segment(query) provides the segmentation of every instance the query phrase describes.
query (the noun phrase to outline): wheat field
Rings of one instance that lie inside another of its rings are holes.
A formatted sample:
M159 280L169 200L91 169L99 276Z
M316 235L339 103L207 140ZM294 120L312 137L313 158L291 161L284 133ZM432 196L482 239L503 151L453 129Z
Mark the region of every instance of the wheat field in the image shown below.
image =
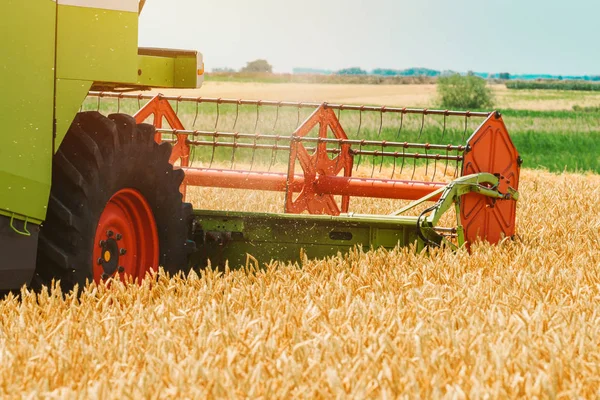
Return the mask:
M325 260L305 260L299 265L271 264L259 269L251 263L245 268L220 272L210 269L182 278L147 280L140 286L112 282L111 287L90 285L79 298L54 291L35 294L23 289L20 300L11 295L0 303L0 398L12 398L382 398L590 398L600 396L600 215L600 176L523 170L518 219L519 239L494 246L479 243L472 252L440 250L415 255L410 249L364 251L360 249ZM264 202L264 198L256 197L253 204Z

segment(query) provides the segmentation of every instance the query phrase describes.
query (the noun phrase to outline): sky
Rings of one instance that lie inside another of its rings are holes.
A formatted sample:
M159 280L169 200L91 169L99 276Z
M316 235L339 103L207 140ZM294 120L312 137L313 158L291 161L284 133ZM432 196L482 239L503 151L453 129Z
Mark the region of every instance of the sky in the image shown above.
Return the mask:
M565 75L600 74L600 0L572 0L568 2L555 0L312 0L147 0L140 22L140 46L194 49L203 52L206 70L226 67L239 69L249 61L261 58L268 60L276 72L291 72L294 67L329 69L333 70L356 66L369 70L376 68L403 69L413 67L460 71L526 73Z

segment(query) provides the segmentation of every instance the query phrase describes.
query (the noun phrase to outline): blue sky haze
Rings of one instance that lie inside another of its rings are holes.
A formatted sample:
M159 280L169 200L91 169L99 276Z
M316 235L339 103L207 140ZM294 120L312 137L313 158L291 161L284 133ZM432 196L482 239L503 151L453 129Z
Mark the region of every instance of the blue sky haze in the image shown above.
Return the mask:
M198 49L204 53L207 70L219 67L241 68L249 60L265 58L273 65L276 72L291 72L294 67L306 67L335 70L356 65L366 69L423 67L442 70L524 73L543 73L559 75L600 74L600 1L584 0L559 1L555 0L420 0L408 1L378 0L307 0L299 1L277 0L228 0L210 1L188 0L148 0L140 22L140 44L150 46Z

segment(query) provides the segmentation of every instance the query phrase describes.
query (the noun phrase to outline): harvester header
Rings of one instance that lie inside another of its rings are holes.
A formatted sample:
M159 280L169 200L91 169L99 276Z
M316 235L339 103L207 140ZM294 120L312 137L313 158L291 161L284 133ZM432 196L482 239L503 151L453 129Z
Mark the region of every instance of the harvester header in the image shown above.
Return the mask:
M271 191L283 193L282 214L270 215L237 212L195 211L195 240L205 257L211 254L211 240L216 240L221 258L213 257L214 264L229 261L243 262L248 252L267 262L273 254L261 251L281 242L299 243L281 257L295 259L301 247L310 256L322 256L357 245L393 247L418 243L418 247L446 245L458 247L483 239L493 243L515 234L516 205L521 160L511 141L499 112L478 112L317 103L92 92L89 102L99 108L101 101L110 99L120 110L122 102L139 107L134 116L139 124L152 118L156 129L155 141L172 143L173 149L170 161L186 172L181 189L184 196L189 186ZM391 215L365 215L351 212L351 199L356 197L381 198L413 201ZM252 232L258 220L276 230L275 225L282 226L288 237ZM314 226L326 224L323 236L316 239L307 231L295 236L299 226ZM449 210L456 211L456 224L452 227L436 226L442 215ZM427 202L435 203L414 217L405 216ZM186 129L179 114L185 108L192 126ZM346 118L354 123L351 129L342 125ZM369 229L368 240L359 232ZM196 260L203 265L207 260Z

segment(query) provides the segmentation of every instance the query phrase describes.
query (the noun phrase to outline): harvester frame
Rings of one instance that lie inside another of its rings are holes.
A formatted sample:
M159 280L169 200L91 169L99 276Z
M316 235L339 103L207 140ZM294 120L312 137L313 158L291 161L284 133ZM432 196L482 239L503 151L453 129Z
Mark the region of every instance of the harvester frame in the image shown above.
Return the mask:
M34 0L28 3L9 1L7 24L2 26L4 54L9 54L1 79L5 98L14 104L3 107L0 119L8 128L0 137L0 290L15 289L26 283L38 287L59 278L66 290L87 281L129 276L138 280L160 266L171 272L212 265L242 265L250 254L262 262L299 259L300 255L323 257L361 245L367 248L406 246L468 246L479 238L494 243L515 233L516 205L521 161L499 113L490 113L334 104L151 95L128 92L157 88L199 88L205 71L200 52L137 47L138 14L144 3L137 0ZM286 194L281 214L195 210L185 200L188 186L278 191ZM404 116L415 115L423 118L417 142L350 138L340 119L340 112L359 112L359 134L365 114L380 115L379 134L386 114L400 116L400 134ZM443 140L447 118L464 118L464 137L470 119L477 118L484 120L467 140L458 144L433 144L420 141L427 115L443 117ZM186 129L178 115L179 103L217 105L215 129ZM350 212L350 199L356 196L414 201L391 215L362 215ZM274 131L282 108L298 108L297 128L285 135L257 132L260 112L264 107L276 111ZM237 131L238 114L231 130L219 131L219 107L225 105L256 107L254 132ZM287 153L287 171L262 171L253 170L256 152ZM86 99L96 99L98 107L104 98L118 101L117 113L106 117L95 111L81 111ZM195 147L213 148L208 167L193 167ZM250 168L235 168L236 150L252 151ZM121 100L138 101L140 110L133 116L119 114ZM366 157L372 160L371 177L353 176L353 171ZM216 149L231 149L230 166L213 164ZM455 209L456 225L450 228L437 226L442 213ZM385 159L394 163L391 178L373 177L377 164L381 170ZM414 170L420 162L434 174L429 180L414 181ZM451 182L435 182L436 174L447 171L452 164L456 175ZM37 28L36 35L13 35L26 21ZM396 166L401 170L412 165L412 179L395 178ZM404 215L426 202L435 203L414 216ZM300 109L313 110L304 121L300 121ZM151 116L153 126L145 123Z

